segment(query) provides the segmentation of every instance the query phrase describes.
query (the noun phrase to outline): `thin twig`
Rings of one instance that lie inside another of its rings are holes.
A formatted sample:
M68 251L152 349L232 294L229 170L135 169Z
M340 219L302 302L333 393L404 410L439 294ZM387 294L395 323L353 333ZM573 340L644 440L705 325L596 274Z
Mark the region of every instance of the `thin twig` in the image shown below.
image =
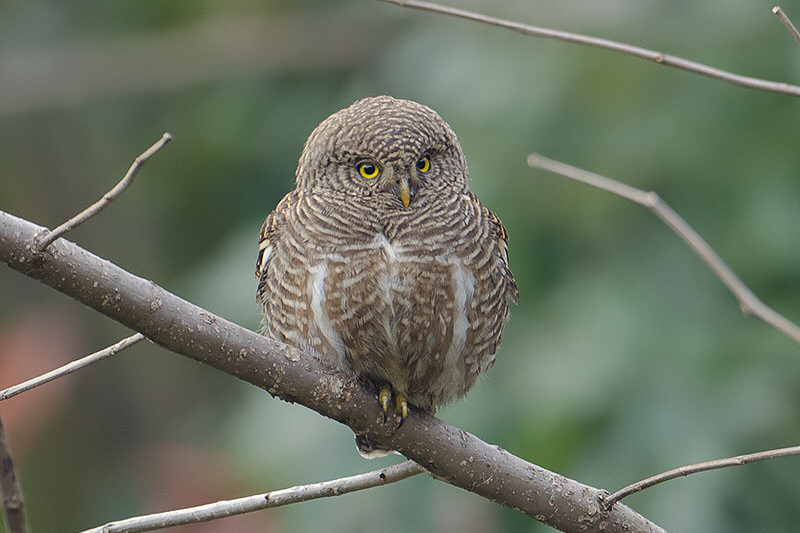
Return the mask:
M798 43L800 43L800 33L779 5L772 8L772 12L778 16Z
M733 466L743 465L763 460L787 456L800 455L800 446L789 447L759 452L683 466L658 474L625 487L604 498L603 503L606 508L610 508L616 502L632 494L666 481L696 473Z
M126 174L120 182L95 203L51 231L46 231L35 239L34 250L39 251L43 250L63 234L75 228L98 213L119 196L132 182L142 165L173 138L169 133L164 133L160 139L136 158Z
M528 25L428 2L409 0L379 0L395 5L467 19L516 31L526 35L557 40L614 51L649 60L659 64L687 71L745 87L796 96L800 96L800 86L754 78L735 74L688 60L639 47L600 38Z
M664 222L683 240L692 248L729 289L739 301L743 314L753 314L800 344L800 328L795 324L766 305L751 291L697 232L687 223L654 192L646 192L597 174L592 173L536 154L532 154L527 157L529 166L546 170L574 180L582 182L607 191L644 206L649 209Z
M137 333L104 349L62 366L58 368L19 384L0 391L0 401L8 399L21 393L59 378L114 354L139 342L145 338L141 333Z
M126 519L88 530L82 533L130 533L148 531L181 525L203 522L265 509L327 497L335 496L396 482L424 472L424 468L409 460L399 464L365 473L324 482L298 486L257 495L177 510Z
M0 420L0 494L2 498L2 511L6 533L28 533L27 521L24 509L24 501L20 486L16 475L9 446Z

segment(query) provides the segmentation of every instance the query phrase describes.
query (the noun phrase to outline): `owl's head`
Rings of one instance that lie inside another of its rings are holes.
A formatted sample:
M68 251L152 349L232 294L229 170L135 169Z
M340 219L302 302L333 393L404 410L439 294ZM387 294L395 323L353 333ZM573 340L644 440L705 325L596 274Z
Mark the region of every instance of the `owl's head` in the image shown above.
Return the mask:
M296 175L297 188L301 190L331 190L363 197L377 195L398 208L407 208L438 193L467 190L467 171L466 162L455 134L446 122L432 109L412 101L385 96L362 99L325 119L309 136L300 159Z

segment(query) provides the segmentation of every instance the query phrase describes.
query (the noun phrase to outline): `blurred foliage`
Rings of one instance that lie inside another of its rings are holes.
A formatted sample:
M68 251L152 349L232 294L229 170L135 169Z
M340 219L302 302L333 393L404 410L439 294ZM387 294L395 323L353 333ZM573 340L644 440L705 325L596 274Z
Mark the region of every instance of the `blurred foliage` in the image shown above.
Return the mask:
M736 301L688 248L649 212L613 196L526 167L526 154L534 151L658 193L704 236L764 301L795 321L800 320L800 157L796 132L800 111L796 98L748 90L605 51L525 37L508 31L368 1L173 2L11 1L0 7L0 208L52 228L96 199L121 177L135 156L169 130L176 139L145 166L134 184L112 207L68 237L80 245L242 325L258 327L253 271L256 234L265 215L292 186L294 168L306 136L324 117L363 96L385 93L417 100L437 109L458 134L470 163L472 188L505 222L511 238L509 256L522 293L494 368L466 399L439 412L442 418L529 460L589 484L612 490L660 471L688 463L800 442L800 347L738 309ZM15 450L33 531L75 531L119 518L347 475L397 460L366 463L355 454L349 429L151 345L142 344L86 370L0 405L0 412ZM642 0L460 2L452 5L524 22L628 42L747 75L797 83L799 48L765 3ZM545 526L453 487L421 476L390 487L181 529L185 531L470 532L550 531ZM671 481L625 501L672 532L796 531L795 506L800 497L800 459L788 458ZM127 330L6 268L0 274L0 388L126 337ZM800 1L781 5L800 22Z

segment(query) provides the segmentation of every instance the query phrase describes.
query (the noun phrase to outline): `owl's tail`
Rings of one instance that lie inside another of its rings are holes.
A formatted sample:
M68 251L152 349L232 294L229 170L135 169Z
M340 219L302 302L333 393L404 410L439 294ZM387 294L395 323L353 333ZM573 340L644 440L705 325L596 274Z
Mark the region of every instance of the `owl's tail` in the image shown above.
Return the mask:
M383 457L391 453L399 453L395 451L385 448L373 441L365 435L355 434L355 442L358 453L365 459L373 459Z

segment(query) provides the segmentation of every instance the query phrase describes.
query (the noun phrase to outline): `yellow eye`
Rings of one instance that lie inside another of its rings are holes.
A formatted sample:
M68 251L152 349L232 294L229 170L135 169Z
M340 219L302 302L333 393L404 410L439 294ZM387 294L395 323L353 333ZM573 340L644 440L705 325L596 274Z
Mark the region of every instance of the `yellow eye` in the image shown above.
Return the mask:
M430 156L424 155L417 161L415 165L417 170L423 173L425 173L429 171L431 167Z
M368 161L364 161L357 164L357 169L361 177L368 179L371 179L376 177L380 174L381 170L380 166L374 162Z

